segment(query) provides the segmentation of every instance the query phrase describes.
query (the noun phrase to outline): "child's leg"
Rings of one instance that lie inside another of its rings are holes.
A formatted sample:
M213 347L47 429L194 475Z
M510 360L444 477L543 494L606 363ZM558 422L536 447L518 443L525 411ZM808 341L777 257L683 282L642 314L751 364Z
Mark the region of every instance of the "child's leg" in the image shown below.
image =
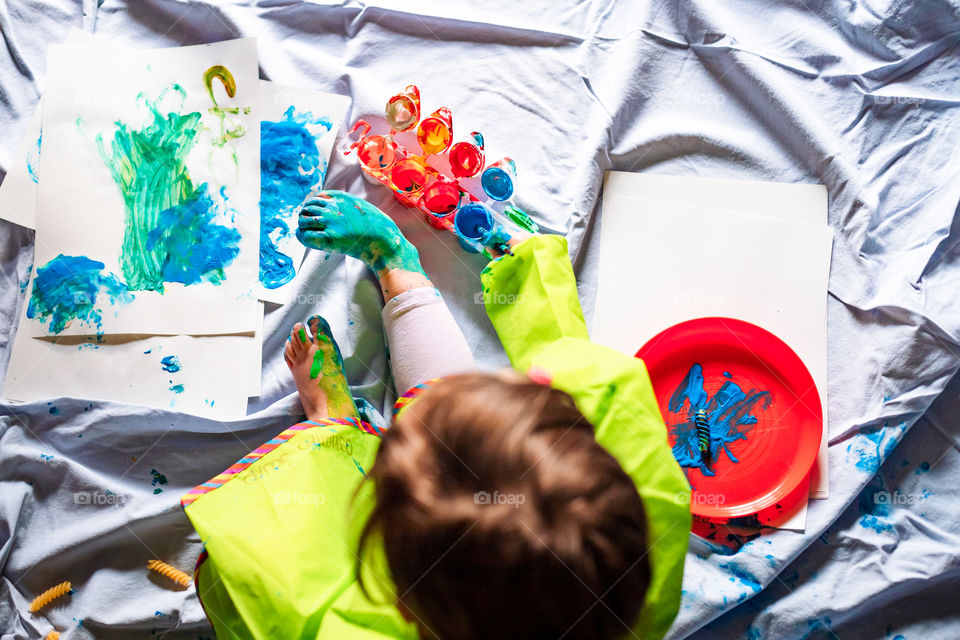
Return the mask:
M407 241L391 219L370 203L343 192L328 190L306 204L300 215L298 237L307 246L322 250L344 253L363 261L376 272L385 301L383 315L396 387L399 393L432 378L472 370L476 367L469 346L442 298L423 271L416 248Z

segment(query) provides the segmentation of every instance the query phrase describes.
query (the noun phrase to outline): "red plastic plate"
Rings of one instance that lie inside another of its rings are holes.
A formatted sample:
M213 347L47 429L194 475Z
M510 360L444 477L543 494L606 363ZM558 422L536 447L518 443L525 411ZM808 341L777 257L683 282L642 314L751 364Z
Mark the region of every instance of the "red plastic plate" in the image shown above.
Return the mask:
M690 401L684 401L682 409L671 411L670 401L695 363L702 366L704 396L699 400L715 421L727 417L746 438L732 440L714 456L710 456L707 467L716 475L708 476L698 467L683 468L692 487L691 513L702 518L725 519L753 515L785 499L805 481L815 463L822 432L821 404L813 379L799 357L779 338L758 326L733 318L710 317L687 321L670 327L647 342L636 354L647 366L660 409L669 431L671 447L677 444L677 430L687 431L693 422ZM764 408L767 396L761 393L752 405L741 403L737 414L719 411L719 400L734 390L728 384L726 393L717 393L726 382L737 385L748 398L761 392L769 392L769 404Z

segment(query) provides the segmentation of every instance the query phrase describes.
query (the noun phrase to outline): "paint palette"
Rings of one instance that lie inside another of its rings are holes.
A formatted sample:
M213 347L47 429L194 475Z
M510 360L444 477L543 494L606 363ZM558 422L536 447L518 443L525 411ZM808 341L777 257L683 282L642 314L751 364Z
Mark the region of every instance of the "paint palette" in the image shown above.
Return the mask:
M516 165L512 159L504 158L485 167L484 140L480 132L472 131L464 141L454 142L452 114L447 107L442 107L420 120L420 91L415 85L409 85L402 92L391 97L385 107L385 118L390 129L387 134L371 134L371 125L362 119L356 122L339 148L346 156L355 152L364 176L388 187L399 201L408 206L421 209L432 226L454 232L465 249L478 253L491 248L500 253L508 252L507 240L519 231L536 232L538 228L528 215L509 202L515 191ZM478 176L480 189L472 189L467 185ZM403 133L415 131L415 138L406 142Z
M808 491L807 479L814 464L821 439L822 419L820 399L812 378L800 358L779 338L758 326L731 318L711 317L692 320L672 326L648 341L636 354L647 366L659 407L667 426L674 456L684 469L692 488L691 512L698 517L723 520L757 514L775 507L794 503L799 493Z

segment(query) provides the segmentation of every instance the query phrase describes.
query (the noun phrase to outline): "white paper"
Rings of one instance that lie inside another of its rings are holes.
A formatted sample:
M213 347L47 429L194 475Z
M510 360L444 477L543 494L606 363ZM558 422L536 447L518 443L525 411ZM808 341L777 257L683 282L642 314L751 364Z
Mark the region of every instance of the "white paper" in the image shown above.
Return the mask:
M0 218L31 229L35 229L35 208L39 170L42 101L38 105L28 123L26 131L16 152L12 163L0 187Z
M120 336L104 336L99 344L95 337L65 336L50 338L33 338L27 330L17 330L1 395L5 401L29 402L59 397L72 397L133 403L161 409L168 409L219 420L234 420L246 416L247 396L253 387L252 374L261 357L259 336L155 336L129 340ZM162 359L174 355L181 365L178 372L164 371ZM26 327L25 304L19 320L20 328Z
M274 221L276 228L261 235L260 299L284 305L299 285L295 276L287 281L290 272L276 268L276 262L267 258L276 251L288 258L295 273L299 273L305 250L295 235L300 206L309 194L321 189L337 134L342 124L349 101L349 97L261 81L260 115L261 121L261 223ZM287 124L298 123L314 138L320 162L318 167L297 168L301 173L311 177L301 183L301 189L292 189L281 194L275 188L275 180L285 174L271 157L274 153L296 154L296 158L302 157L296 148L279 149L276 144L279 139L274 123Z
M601 232L601 260L593 340L633 355L647 340L668 327L693 318L711 316L735 317L762 327L785 341L802 358L817 386L823 406L826 396L826 292L832 237L829 227L785 220L605 194Z
M119 263L126 217L123 197L98 149L96 138L100 134L109 153L117 120L136 130L152 121L145 103L165 95L157 104L158 112L200 113L202 126L197 128L197 140L185 160L193 188L208 184L207 193L223 209L216 222L240 231L239 254L225 269L223 283L167 284L163 293L135 290L133 303L112 305L104 296L102 327L74 321L62 334L200 334L253 333L256 326L256 285L259 254L259 120L259 83L255 40L251 39L188 47L143 51L104 46L50 45L43 112L44 136L40 168L47 176L38 189L36 271L58 255L85 256L105 264L104 271L125 278ZM242 125L244 135L223 141L221 124L203 80L204 70L221 64L233 74L237 88L235 98L229 98L216 78L212 84L218 107L239 109L238 113L225 115L225 131ZM49 322L30 321L32 335L51 335ZM175 85L181 87L186 97L181 98Z
M827 217L827 191L823 185L779 183L685 176L671 176L607 171L604 186L604 205L608 196L621 196L684 205L705 207L710 210L722 209L807 223L820 227L826 226ZM817 343L802 351L788 341L804 362L814 379L820 396L823 419L823 434L815 468L811 475L810 496L824 500L829 494L827 447L828 434L826 340L826 295L830 254L829 249L820 263L812 262L824 279L822 291L815 301L818 315L816 322L817 329L807 335ZM604 210L601 222L601 248L603 247L604 225L609 217ZM725 315L737 317L736 308ZM601 252L601 273L605 259ZM600 296L598 292L598 309L600 304ZM788 242L781 238L778 243Z

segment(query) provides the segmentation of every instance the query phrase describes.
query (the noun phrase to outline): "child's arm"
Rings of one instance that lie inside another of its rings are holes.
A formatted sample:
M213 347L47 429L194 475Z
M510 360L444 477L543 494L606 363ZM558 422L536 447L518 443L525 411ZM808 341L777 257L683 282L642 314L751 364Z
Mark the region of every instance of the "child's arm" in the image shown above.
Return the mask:
M556 235L535 235L521 238L512 246L512 255L501 256L493 261L483 270L481 277L486 310L515 369L524 372L528 370L534 357L545 347L564 337L589 339L577 293L575 278L567 253L566 239Z
M638 638L662 638L679 608L682 573L690 528L689 484L673 456L647 371L643 361L590 342L577 295L576 282L564 237L537 235L512 247L513 254L503 256L489 263L482 276L486 308L492 322L514 367L569 393L588 420L593 424L597 441L615 457L634 482L642 498L647 517L652 575L643 610L634 632Z
M417 250L404 236L389 217L369 202L340 191L326 191L305 205L300 215L297 236L306 246L321 250L342 253L361 260L371 268L377 276L385 303L382 314L390 350L392 370L397 391L401 393L429 379L475 369L473 357L466 340L442 298L421 267Z

